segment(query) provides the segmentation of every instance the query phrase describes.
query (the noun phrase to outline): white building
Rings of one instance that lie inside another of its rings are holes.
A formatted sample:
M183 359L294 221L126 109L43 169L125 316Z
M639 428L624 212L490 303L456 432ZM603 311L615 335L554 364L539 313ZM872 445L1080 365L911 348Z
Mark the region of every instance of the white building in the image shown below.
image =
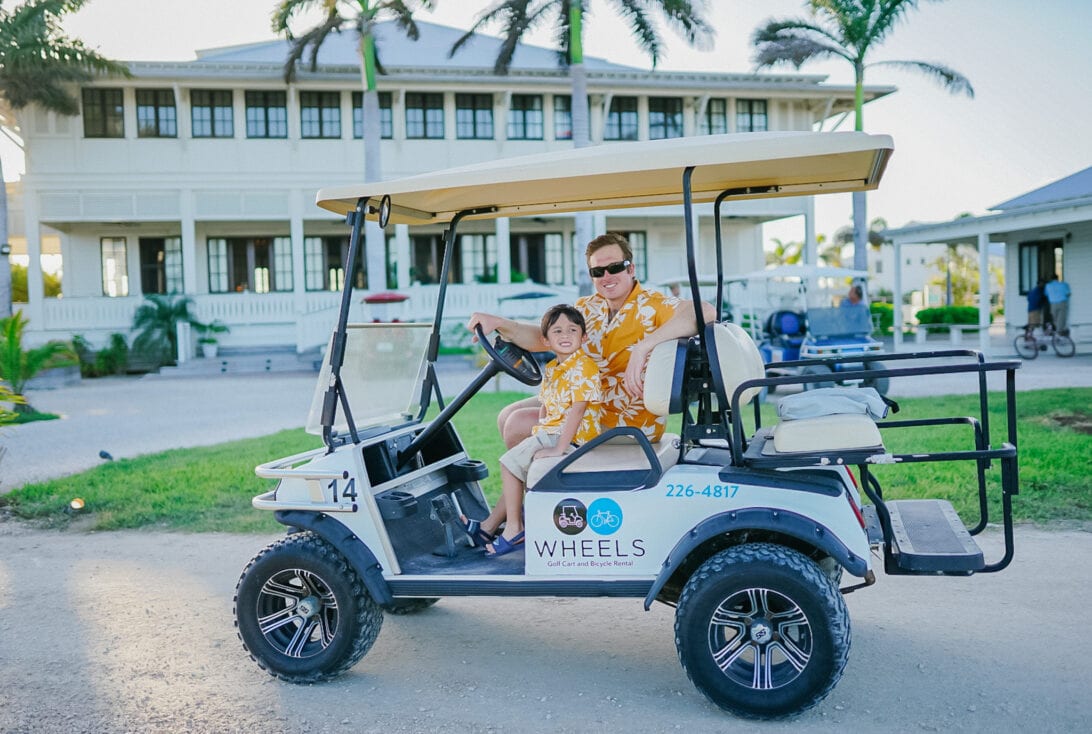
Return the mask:
M102 79L79 90L83 114L70 118L28 107L18 119L27 157L21 192L13 201L13 248L29 265L29 339L35 342L82 333L94 343L129 329L133 312L147 293L183 293L193 298L200 319L219 319L232 327L224 346L314 348L327 339L343 277L348 228L313 204L316 189L363 179L360 76L352 34L333 34L321 50L318 70L286 85L281 76L288 43L279 41L199 52L192 62L131 62L132 79ZM380 77L383 177L392 178L489 159L571 147L569 78L551 49L520 47L508 77L492 73L500 40L480 35L453 59L447 55L460 30L420 22L421 40L411 43L387 25L377 33L386 75ZM587 64L593 144L726 132L816 129L853 108L853 87L826 85L822 75L653 72L588 58ZM460 231L446 316L461 317L474 308L497 309L497 297L528 288L523 277L567 295L575 293L572 217L467 222ZM598 213L595 229L629 232L641 279L680 270L681 211L663 209ZM807 233L814 239L810 198L734 202L726 207L724 258L729 273L763 267L761 223L804 214ZM388 285L411 295L406 317L430 313L442 231L387 231ZM41 255L59 255L63 264L63 298L43 297ZM710 209L701 211L698 224L704 262L713 267L713 226ZM867 87L866 101L891 93L893 87ZM365 273L353 277L363 288Z

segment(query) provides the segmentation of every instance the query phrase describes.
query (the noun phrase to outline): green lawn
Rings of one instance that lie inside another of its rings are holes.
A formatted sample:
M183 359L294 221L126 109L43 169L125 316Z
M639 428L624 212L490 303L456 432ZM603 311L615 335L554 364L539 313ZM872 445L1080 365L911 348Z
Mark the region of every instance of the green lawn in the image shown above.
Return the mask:
M321 446L320 440L297 429L206 448L182 449L107 463L78 475L26 486L0 497L0 507L17 517L50 526L66 526L74 517L67 506L77 496L86 502L84 527L97 530L146 527L204 532L270 532L280 528L269 513L251 509L250 498L270 488L271 482L254 477L254 465ZM1092 520L1092 411L1092 388L1022 392L1018 397L1018 427L1021 473L1021 494L1015 498L1016 517L1021 521ZM968 462L879 466L875 470L888 497L945 497L968 519L975 516L974 467ZM487 461L492 473L483 486L491 501L500 493L496 459L503 449L494 422L500 408L523 394L482 392L468 403L454 421L470 455ZM885 433L885 442L894 453L972 448L968 427L932 428ZM900 400L903 409L896 418L919 418L947 415L971 415L977 410L977 399L968 395ZM1000 409L991 418L995 444L1004 434ZM997 489L999 472L996 467L989 473L992 489ZM999 408L1003 405L1000 395L992 395L991 402Z

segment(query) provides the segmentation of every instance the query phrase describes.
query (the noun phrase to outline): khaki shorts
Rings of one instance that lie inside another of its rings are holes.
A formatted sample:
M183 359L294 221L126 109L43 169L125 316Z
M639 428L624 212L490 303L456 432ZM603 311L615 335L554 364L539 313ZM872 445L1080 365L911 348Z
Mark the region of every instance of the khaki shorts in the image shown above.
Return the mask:
M559 435L548 433L544 431L537 431L506 452L500 458L501 464L522 481L526 482L528 470L537 452L542 449L553 448L557 445ZM572 446L566 449L567 454L572 451Z
M1040 308L1039 310L1029 311L1028 314L1028 326L1038 326L1043 323L1042 316L1042 311Z

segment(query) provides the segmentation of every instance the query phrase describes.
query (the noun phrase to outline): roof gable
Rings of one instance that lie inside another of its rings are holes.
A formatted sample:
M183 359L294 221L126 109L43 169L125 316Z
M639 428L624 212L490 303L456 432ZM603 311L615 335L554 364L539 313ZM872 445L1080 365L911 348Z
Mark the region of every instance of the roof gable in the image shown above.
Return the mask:
M1084 199L1092 197L1092 166L1083 170L989 208L992 211L1006 211L1077 199Z
M452 57L448 56L449 50L466 31L441 25L417 21L420 37L416 42L409 41L393 21L376 24L375 35L381 63L388 68L412 67L419 68L441 67L452 68L493 68L502 43L500 38L477 33ZM288 55L289 43L286 39L228 47L197 50L197 63L266 63L282 65ZM331 34L320 47L318 60L319 66L359 66L356 34L352 30ZM554 50L520 43L513 58L512 69L526 71L559 70L558 55ZM590 70L645 71L635 67L625 66L594 57L585 57L585 67ZM309 52L303 59L309 63Z

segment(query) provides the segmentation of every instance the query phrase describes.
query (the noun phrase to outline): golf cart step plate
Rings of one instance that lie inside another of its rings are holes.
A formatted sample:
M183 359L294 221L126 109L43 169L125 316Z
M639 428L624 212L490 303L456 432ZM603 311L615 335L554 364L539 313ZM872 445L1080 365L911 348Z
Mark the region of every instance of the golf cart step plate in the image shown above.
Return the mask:
M966 529L949 501L942 500L899 500L885 503L892 519L892 554L899 570L917 573L969 573L981 570L985 565L982 552Z
M874 505L867 505L861 508L865 523L866 534L870 545L876 545L883 543L883 533L880 521Z

